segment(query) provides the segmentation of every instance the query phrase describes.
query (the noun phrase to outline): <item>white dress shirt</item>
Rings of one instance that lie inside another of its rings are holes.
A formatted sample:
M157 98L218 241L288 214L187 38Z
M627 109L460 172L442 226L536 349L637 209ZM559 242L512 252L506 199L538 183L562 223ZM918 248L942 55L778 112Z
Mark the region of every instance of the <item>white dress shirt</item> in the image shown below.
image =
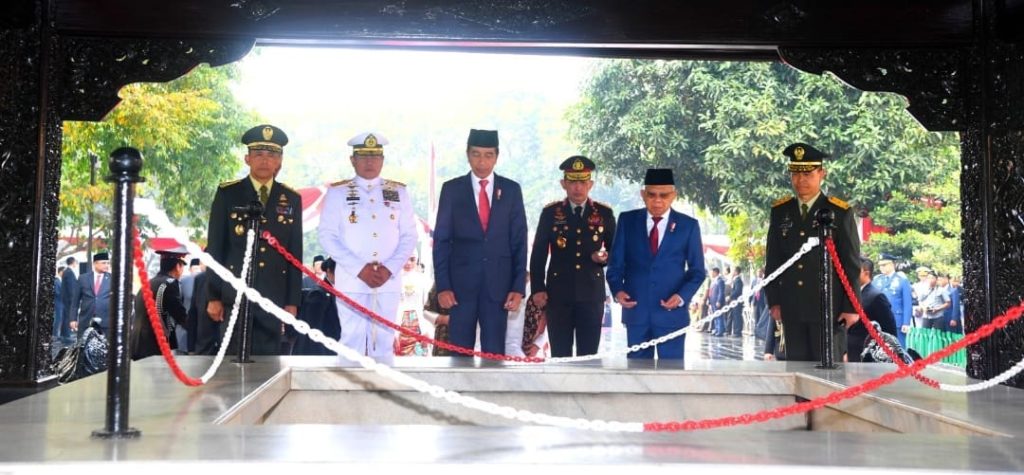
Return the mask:
M485 178L478 178L474 173L470 173L472 179L474 200L479 211L480 206L479 199L480 182L485 179L489 181L486 186L486 191L491 209L495 203L493 198L494 192L494 174L493 172Z
M658 223L658 244L659 248L664 238L667 228L669 217L670 212L666 212ZM648 211L647 216L647 236L649 237L654 224L653 216Z

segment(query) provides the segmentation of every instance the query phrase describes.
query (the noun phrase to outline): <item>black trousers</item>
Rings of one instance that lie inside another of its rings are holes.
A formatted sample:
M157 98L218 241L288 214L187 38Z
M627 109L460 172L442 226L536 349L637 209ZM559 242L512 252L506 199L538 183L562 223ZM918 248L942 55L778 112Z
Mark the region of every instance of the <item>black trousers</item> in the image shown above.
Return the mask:
M557 299L549 299L546 309L547 328L552 357L564 357L573 356L573 345L575 339L576 356L596 354L600 343L604 304L602 300L585 301L583 302L561 301Z

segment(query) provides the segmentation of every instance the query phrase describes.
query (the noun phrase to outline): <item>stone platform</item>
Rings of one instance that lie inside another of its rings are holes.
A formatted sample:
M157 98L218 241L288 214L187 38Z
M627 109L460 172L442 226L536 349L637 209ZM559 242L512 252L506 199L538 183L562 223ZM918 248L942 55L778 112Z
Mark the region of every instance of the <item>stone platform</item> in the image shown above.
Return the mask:
M478 471L482 466L519 465L523 468L616 467L644 465L643 469L702 470L755 465L763 472L830 471L871 468L895 471L1024 471L1024 392L1003 386L969 395L940 392L909 379L825 409L752 426L690 433L658 434L621 434L529 426L444 403L397 385L333 357L259 357L249 365L226 363L207 386L190 389L177 382L159 357L132 364L131 425L143 431L138 440L107 441L90 438L90 432L103 426L107 377L98 375L0 406L0 470L66 471L68 465L122 462L101 470L138 472L139 465L157 467L171 462L211 468L230 463L276 472L292 464L323 464L354 468L367 464L420 471ZM396 366L432 383L496 403L563 416L629 421L698 419L751 412L813 398L871 379L895 368L877 364L848 364L836 370L817 370L812 363L697 360L679 364L619 360L560 366L514 366L450 358L399 358ZM182 366L192 375L202 374L212 357L181 357ZM926 374L946 383L967 383L966 377L931 369Z

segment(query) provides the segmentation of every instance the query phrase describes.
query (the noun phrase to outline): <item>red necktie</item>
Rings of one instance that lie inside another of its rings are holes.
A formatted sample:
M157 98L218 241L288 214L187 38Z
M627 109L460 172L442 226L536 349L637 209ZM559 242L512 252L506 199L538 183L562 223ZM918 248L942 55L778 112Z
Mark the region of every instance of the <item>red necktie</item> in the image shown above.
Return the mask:
M658 250L659 244L659 237L658 224L663 217L652 217L654 224L650 233L650 246L652 254L656 254Z
M489 182L488 180L481 180L480 184L478 212L483 231L486 232L488 227L490 209L488 193L487 192L486 187Z
M94 295L98 295L102 279L102 273L98 273L94 284Z

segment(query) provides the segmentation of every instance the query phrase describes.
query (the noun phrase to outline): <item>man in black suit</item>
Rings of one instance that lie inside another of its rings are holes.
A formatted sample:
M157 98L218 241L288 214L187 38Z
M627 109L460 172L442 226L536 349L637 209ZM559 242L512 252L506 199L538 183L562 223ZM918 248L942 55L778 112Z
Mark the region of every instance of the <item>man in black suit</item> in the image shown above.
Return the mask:
M71 329L71 322L77 320L77 308L73 308L74 302L77 301L80 290L78 282L78 277L74 269L78 267L78 262L72 255L65 260L66 267L61 275L60 284L61 313L58 316L60 321L54 324L59 326L59 340L62 345L71 345L75 339Z
M546 307L547 326L552 357L573 357L574 341L577 356L596 354L599 346L606 294L604 269L615 232L615 220L612 210L608 205L589 199L589 193L594 183L591 177L595 164L585 156L572 156L559 165L564 174L561 185L566 192L566 198L548 204L542 211L536 231L530 261L530 273L534 304L541 308Z
M866 257L860 256L860 270L859 279L861 304L869 320L879 323L883 332L895 335L897 330L895 319L887 296L872 284L872 277L874 273L874 263ZM860 362L866 339L869 335L867 330L855 314L845 314L843 318L847 331L847 362Z
M440 193L434 237L433 253L439 305L444 309L450 309L450 342L461 347L474 348L478 324L480 329L480 348L486 352L504 354L508 312L518 309L525 292L527 259L527 228L521 187L514 181L494 173L499 151L498 131L472 129L468 137L466 155L472 172L445 182Z
M97 323L102 333L106 334L109 328L109 317L111 286L109 270L110 268L109 253L101 252L94 255L93 260L93 270L82 274L78 280L79 291L72 306L77 315L77 320L70 321L70 328L80 336L92 322Z
M300 194L274 179L282 167L283 148L288 142L287 134L273 125L259 125L246 132L241 139L248 148L245 160L250 172L246 178L222 183L216 193L212 204L208 230L208 253L237 275L241 271L245 252L248 220L244 214L235 209L259 201L264 209L259 223L261 231L269 231L297 260L302 261L302 206ZM275 250L264 242L260 242L252 263L255 273L252 286L264 296L295 316L301 300L301 271L290 264ZM253 332L252 355L280 355L284 326L279 320L256 305L249 305L253 316ZM235 289L213 273L209 274L207 286L208 296L207 311L212 321L221 322L229 313L235 297ZM231 344L236 345L240 331L235 330Z
M743 311L744 303L741 302L730 310L726 322L725 332L734 336L742 336L743 326ZM743 293L744 285L741 275L742 271L741 267L737 265L732 270L731 283L728 296L726 298L726 305L741 298Z

